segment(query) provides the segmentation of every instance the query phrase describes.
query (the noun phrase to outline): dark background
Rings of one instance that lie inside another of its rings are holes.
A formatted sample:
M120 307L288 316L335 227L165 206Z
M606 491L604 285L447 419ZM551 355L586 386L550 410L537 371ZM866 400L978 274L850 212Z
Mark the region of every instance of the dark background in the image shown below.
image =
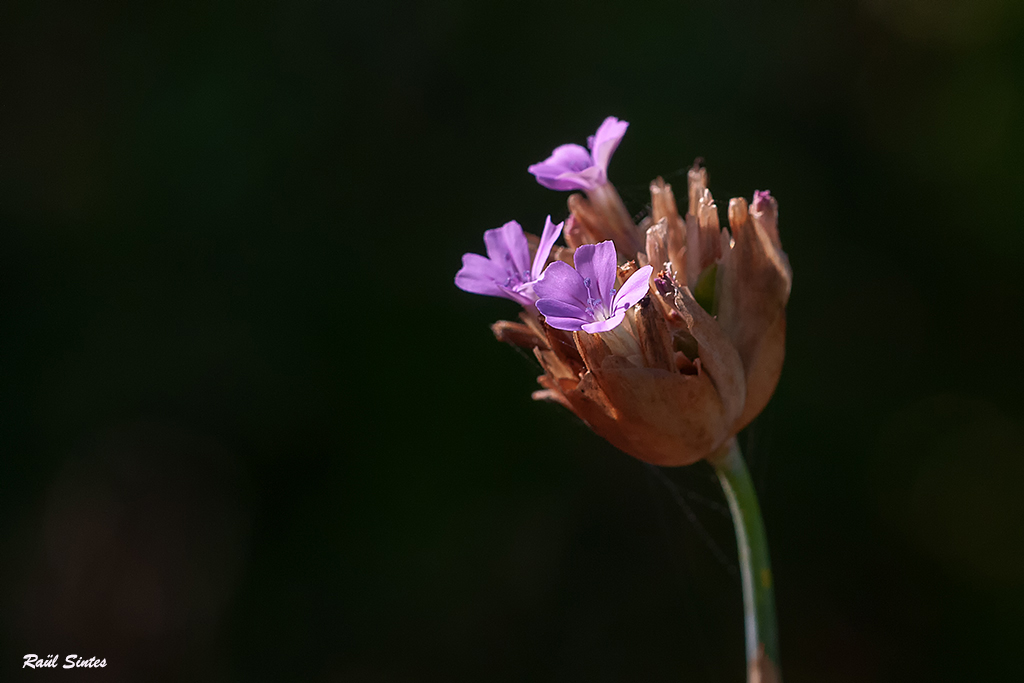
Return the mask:
M297 2L2 3L0 26L0 677L14 677L25 653L106 657L103 671L30 675L118 680L501 681L739 681L744 677L741 607L733 539L708 467L661 473L612 449L559 407L529 401L538 369L530 358L492 340L488 324L516 313L513 303L461 293L451 284L462 252L482 250L481 232L514 218L537 233L547 212L563 219L566 194L541 189L524 170L562 142L583 142L607 114L632 122L610 169L631 210L644 211L646 183L660 173L681 188L693 157L705 157L718 201L768 188L780 201L782 239L794 268L786 367L773 402L742 438L762 499L775 567L783 669L787 681L1019 681L1024 603L1024 469L1022 383L1024 75L1024 11L1013 0L816 2Z

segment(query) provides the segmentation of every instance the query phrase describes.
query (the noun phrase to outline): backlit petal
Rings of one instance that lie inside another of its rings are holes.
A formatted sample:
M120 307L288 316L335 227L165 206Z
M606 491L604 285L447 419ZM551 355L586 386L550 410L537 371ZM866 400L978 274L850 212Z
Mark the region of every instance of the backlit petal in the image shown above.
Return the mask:
M560 190L585 189L580 183L587 183L587 178L577 178L575 175L593 166L593 161L587 150L579 145L568 144L557 147L548 159L528 167L528 171L535 176L540 184L551 189Z
M546 317L563 318L573 318L581 320L583 322L590 322L593 318L584 308L572 303L553 298L540 298L537 303L538 310Z
M552 247L561 233L564 223L553 224L549 215L546 219L544 228L533 263L531 271L533 281L539 279L543 271Z
M620 121L615 117L607 117L595 134L589 140L592 157L595 165L603 171L607 170L610 159L628 128L628 122Z
M637 303L647 294L649 287L649 280L653 270L652 266L648 265L641 268L628 278L616 295L611 309L615 312L628 309Z
M625 308L615 313L611 318L586 324L582 326L583 331L590 333L596 333L609 331L621 324L625 316Z
M455 276L455 285L464 291L485 295L507 297L506 292L499 286L507 277L503 268L481 255L469 253L463 255L463 266Z
M574 305L582 309L586 309L588 296L581 275L569 265L561 261L555 261L546 268L541 277L534 285L534 291L539 299L550 298Z
M499 228L488 230L483 234L488 257L499 266L513 270L521 280L528 279L527 274L530 268L529 251L529 245L521 226L517 221L510 221Z
M611 311L613 296L611 291L614 287L617 265L615 248L613 242L609 240L595 245L585 245L578 248L574 254L574 262L578 273L585 279L590 278L590 292L594 298L600 299L600 305Z

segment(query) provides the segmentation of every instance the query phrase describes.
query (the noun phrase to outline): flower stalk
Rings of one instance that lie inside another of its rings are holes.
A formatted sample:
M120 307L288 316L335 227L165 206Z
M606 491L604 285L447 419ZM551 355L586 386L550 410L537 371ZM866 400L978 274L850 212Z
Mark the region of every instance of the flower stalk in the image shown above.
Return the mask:
M756 494L751 477L735 438L733 438L709 459L717 474L729 507L735 530L743 595L746 651L750 681L761 680L779 680L777 669L779 658L772 576L766 535ZM773 671L775 679L767 678L765 670L769 666Z

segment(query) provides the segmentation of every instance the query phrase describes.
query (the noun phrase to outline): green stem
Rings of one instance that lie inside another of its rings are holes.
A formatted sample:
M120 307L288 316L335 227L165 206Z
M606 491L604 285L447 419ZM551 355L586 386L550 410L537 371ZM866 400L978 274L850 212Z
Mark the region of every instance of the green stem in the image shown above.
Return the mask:
M759 647L763 645L765 654L777 667L779 659L772 579L766 535L754 486L742 455L734 438L711 458L729 506L734 525L737 543L744 603L747 669L757 660Z

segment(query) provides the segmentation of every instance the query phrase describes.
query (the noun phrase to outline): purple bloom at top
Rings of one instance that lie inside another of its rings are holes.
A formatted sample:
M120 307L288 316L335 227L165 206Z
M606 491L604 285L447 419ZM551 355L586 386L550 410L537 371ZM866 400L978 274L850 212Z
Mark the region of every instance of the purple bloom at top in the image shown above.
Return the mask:
M561 145L554 150L549 158L542 162L529 166L528 171L536 177L538 182L545 187L556 190L591 190L607 182L607 169L610 158L624 135L629 124L614 117L607 117L593 136L588 137L589 151L581 146L574 144Z
M519 222L511 221L498 228L485 231L484 238L487 256L469 253L463 255L463 265L454 278L456 286L467 292L507 298L526 306L532 306L538 297L532 288L541 275L551 250L563 227L563 223L553 224L548 215L536 254L531 265L529 257L529 244Z
M554 328L570 331L582 330L591 333L605 332L614 329L623 321L626 311L646 295L653 267L647 264L627 279L619 291L614 288L617 269L615 248L611 240L594 245L581 245L574 253L575 270L563 261L555 261L545 270L542 277L533 287L538 297L536 304L538 311L544 315L547 323Z
M770 191L758 191L760 190L754 192L753 203L753 210L757 212L761 212L765 211L770 203L771 199Z

